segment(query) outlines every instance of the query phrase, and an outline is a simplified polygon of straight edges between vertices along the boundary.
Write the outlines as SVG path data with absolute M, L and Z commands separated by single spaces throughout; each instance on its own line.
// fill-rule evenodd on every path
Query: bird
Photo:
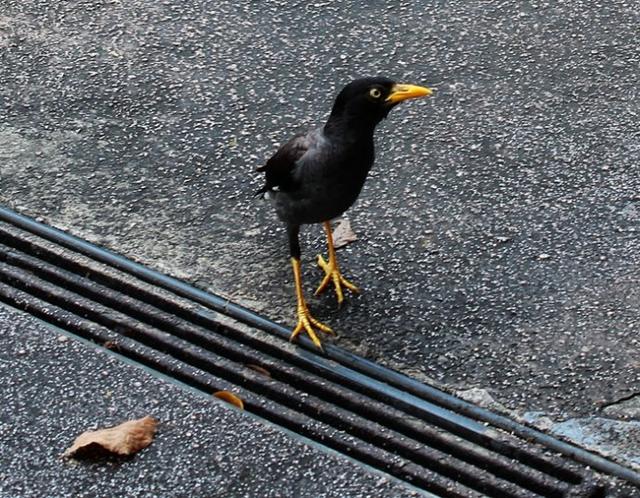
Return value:
M 412 84 L 398 83 L 386 77 L 366 77 L 353 80 L 341 89 L 334 101 L 330 114 L 324 125 L 304 133 L 297 134 L 279 148 L 257 171 L 265 174 L 265 184 L 255 194 L 269 199 L 279 219 L 286 225 L 297 303 L 297 324 L 289 337 L 292 342 L 303 330 L 318 349 L 323 349 L 316 331 L 334 335 L 333 329 L 312 316 L 304 296 L 301 273 L 301 251 L 299 237 L 301 225 L 322 224 L 327 238 L 328 260 L 318 254 L 317 263 L 325 273 L 314 295 L 319 295 L 333 284 L 339 307 L 344 299 L 344 289 L 359 294 L 359 288 L 343 276 L 336 257 L 331 225 L 331 221 L 340 216 L 354 204 L 374 163 L 374 129 L 386 117 L 390 110 L 403 101 L 432 95 L 433 89 Z

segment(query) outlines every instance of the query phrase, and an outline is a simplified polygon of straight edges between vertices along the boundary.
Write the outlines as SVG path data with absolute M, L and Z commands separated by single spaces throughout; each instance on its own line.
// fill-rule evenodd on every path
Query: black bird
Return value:
M 339 305 L 343 300 L 343 287 L 357 293 L 359 289 L 341 275 L 336 258 L 330 221 L 344 213 L 355 201 L 374 162 L 374 129 L 393 107 L 404 100 L 431 95 L 432 89 L 413 85 L 399 84 L 385 77 L 356 79 L 343 88 L 336 98 L 330 116 L 324 126 L 295 136 L 281 147 L 259 170 L 266 174 L 266 184 L 256 194 L 267 194 L 274 206 L 279 218 L 286 224 L 297 300 L 298 323 L 291 335 L 291 341 L 303 330 L 307 332 L 314 344 L 321 349 L 321 344 L 315 332 L 314 327 L 325 333 L 333 333 L 332 329 L 311 316 L 303 294 L 300 266 L 299 230 L 302 224 L 322 223 L 326 233 L 328 248 L 328 262 L 318 255 L 318 264 L 326 273 L 316 292 L 316 296 L 333 283 Z

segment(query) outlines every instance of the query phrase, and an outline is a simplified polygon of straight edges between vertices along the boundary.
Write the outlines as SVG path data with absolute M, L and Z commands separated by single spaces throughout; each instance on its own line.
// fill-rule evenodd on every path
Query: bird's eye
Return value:
M 381 97 L 382 93 L 380 89 L 376 88 L 371 88 L 369 92 L 369 94 L 372 98 L 377 99 L 378 99 Z

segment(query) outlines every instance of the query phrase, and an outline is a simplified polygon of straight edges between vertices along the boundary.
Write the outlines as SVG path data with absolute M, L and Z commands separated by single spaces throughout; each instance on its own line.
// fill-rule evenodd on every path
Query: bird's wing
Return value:
M 278 150 L 265 164 L 256 170 L 266 173 L 266 184 L 262 191 L 272 190 L 275 186 L 285 189 L 293 184 L 293 172 L 297 163 L 308 151 L 311 143 L 308 134 L 300 133 L 283 145 Z

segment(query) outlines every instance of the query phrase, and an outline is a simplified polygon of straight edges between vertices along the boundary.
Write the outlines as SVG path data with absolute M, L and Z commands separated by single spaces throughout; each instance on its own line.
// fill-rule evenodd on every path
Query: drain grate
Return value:
M 61 328 L 109 348 L 123 356 L 205 392 L 230 390 L 242 397 L 247 411 L 440 497 L 584 497 L 631 496 L 626 483 L 591 470 L 595 468 L 639 486 L 640 476 L 631 470 L 475 406 L 329 345 L 324 356 L 316 353 L 306 339 L 299 348 L 288 343 L 289 330 L 243 308 L 6 209 L 0 208 L 0 300 Z

